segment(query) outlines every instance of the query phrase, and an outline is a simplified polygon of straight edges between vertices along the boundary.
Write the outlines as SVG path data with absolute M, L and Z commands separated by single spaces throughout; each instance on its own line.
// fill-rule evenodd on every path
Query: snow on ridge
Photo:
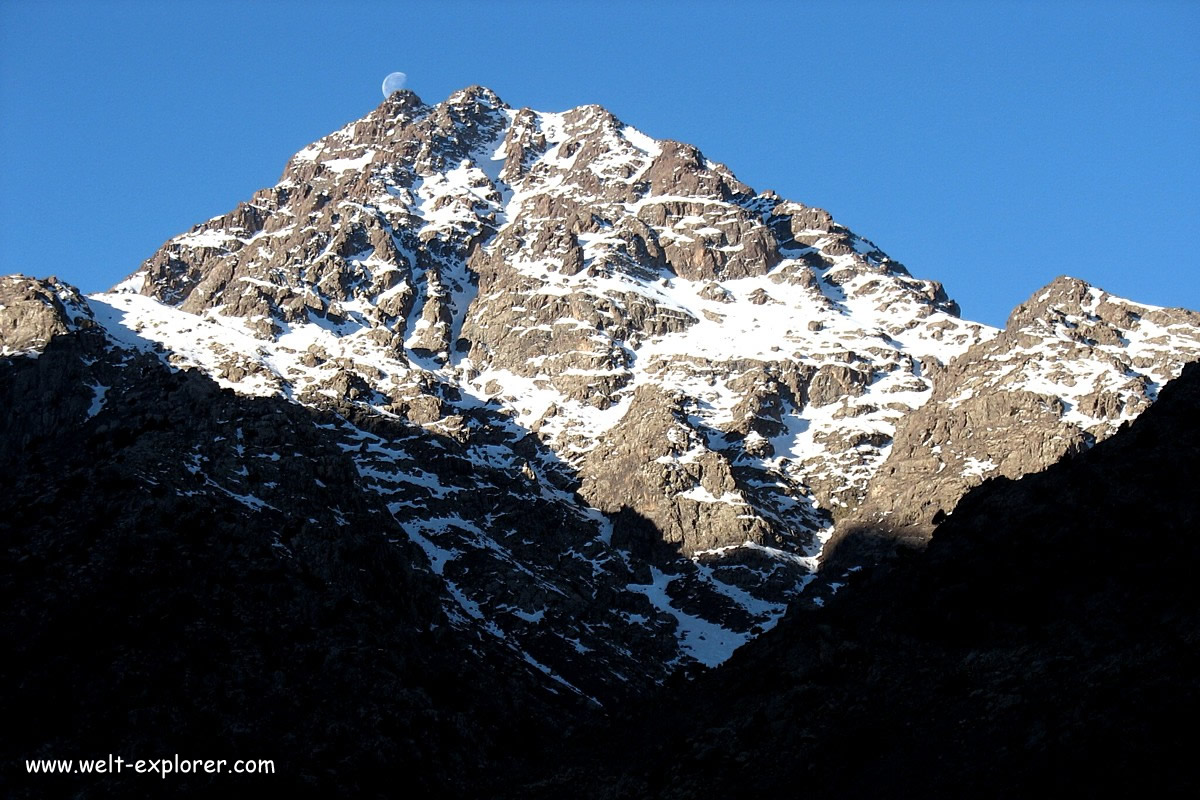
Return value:
M 655 139 L 645 134 L 639 130 L 631 126 L 626 126 L 621 129 L 621 135 L 635 147 L 647 155 L 652 158 L 659 156 L 662 151 L 660 143 Z

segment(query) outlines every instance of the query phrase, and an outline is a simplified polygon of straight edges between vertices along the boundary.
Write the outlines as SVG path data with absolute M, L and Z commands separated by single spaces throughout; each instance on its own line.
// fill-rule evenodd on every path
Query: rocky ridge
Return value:
M 1086 450 L 1144 411 L 1156 399 L 1159 388 L 1179 374 L 1185 364 L 1200 358 L 1200 314 L 1189 310 L 1152 307 L 1121 299 L 1073 278 L 1058 278 L 1014 310 L 1000 335 L 972 347 L 940 373 L 928 403 L 907 417 L 898 428 L 890 455 L 871 482 L 868 497 L 856 516 L 855 524 L 895 527 L 919 538 L 927 535 L 969 489 L 992 476 L 1014 478 L 1046 468 L 1066 456 Z

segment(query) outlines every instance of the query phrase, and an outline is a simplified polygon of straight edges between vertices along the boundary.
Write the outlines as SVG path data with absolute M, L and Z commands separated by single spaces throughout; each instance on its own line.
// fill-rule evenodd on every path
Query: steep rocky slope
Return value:
M 716 670 L 679 686 L 649 709 L 640 709 L 526 766 L 511 796 L 614 798 L 766 797 L 802 792 L 809 797 L 1009 797 L 1026 793 L 1190 795 L 1200 779 L 1190 729 L 1200 708 L 1200 613 L 1194 574 L 1200 567 L 1200 500 L 1194 488 L 1200 480 L 1200 365 L 1193 364 L 1163 390 L 1157 403 L 1107 441 L 1020 480 L 997 477 L 969 492 L 934 534 L 927 550 L 854 573 L 824 608 L 800 610 Z

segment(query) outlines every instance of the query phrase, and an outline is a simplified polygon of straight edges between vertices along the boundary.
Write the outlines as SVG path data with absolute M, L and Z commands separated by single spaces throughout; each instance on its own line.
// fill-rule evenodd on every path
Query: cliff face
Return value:
M 589 503 L 609 510 L 619 498 L 607 496 L 608 473 L 590 453 L 623 422 L 622 439 L 637 431 L 635 420 L 652 397 L 658 413 L 678 413 L 696 448 L 731 476 L 713 498 L 698 474 L 672 456 L 657 490 L 640 495 L 635 511 L 657 521 L 687 518 L 669 534 L 684 553 L 788 540 L 797 554 L 812 554 L 829 508 L 857 504 L 899 418 L 923 402 L 930 387 L 920 370 L 948 360 L 993 332 L 955 317 L 957 308 L 936 282 L 920 280 L 820 209 L 754 191 L 689 145 L 651 139 L 594 105 L 554 114 L 511 109 L 489 90 L 474 86 L 430 107 L 408 92 L 398 92 L 373 112 L 293 156 L 278 185 L 167 244 L 105 302 L 157 341 L 245 393 L 281 394 L 321 408 L 338 400 L 428 426 L 444 425 L 464 411 L 454 393 L 500 406 L 577 474 Z M 163 307 L 214 323 L 189 350 L 175 344 Z M 237 344 L 220 338 L 227 328 L 253 337 Z M 714 521 L 748 516 L 752 522 L 730 526 Z M 149 307 L 127 292 L 137 291 L 159 302 Z
M 52 338 L 92 324 L 91 313 L 77 289 L 52 278 L 42 282 L 17 275 L 0 277 L 0 358 L 37 352 L 45 348 Z

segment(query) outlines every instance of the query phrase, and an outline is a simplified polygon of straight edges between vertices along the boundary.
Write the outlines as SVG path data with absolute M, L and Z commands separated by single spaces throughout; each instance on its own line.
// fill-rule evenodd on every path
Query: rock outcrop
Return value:
M 0 276 L 0 356 L 40 352 L 52 338 L 92 324 L 91 315 L 78 290 L 52 277 L 42 281 L 18 275 Z

